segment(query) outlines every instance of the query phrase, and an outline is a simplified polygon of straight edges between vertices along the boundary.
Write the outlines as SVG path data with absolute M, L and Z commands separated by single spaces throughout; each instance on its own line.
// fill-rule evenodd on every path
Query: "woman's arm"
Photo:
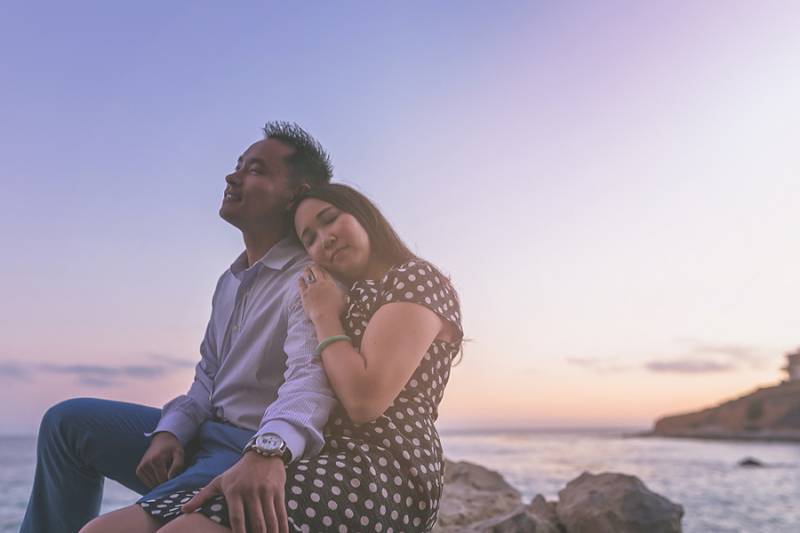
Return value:
M 338 342 L 328 345 L 322 352 L 323 365 L 332 386 L 351 419 L 358 424 L 365 423 L 378 418 L 392 403 L 416 370 L 429 347 L 444 328 L 443 320 L 432 311 L 416 303 L 390 303 L 379 308 L 368 323 L 362 341 L 360 354 L 350 343 Z M 315 321 L 316 332 L 319 339 L 343 334 L 344 329 L 338 317 Z

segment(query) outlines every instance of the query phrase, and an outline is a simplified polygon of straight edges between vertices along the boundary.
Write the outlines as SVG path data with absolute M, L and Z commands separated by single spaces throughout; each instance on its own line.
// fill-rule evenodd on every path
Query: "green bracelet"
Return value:
M 346 335 L 333 335 L 335 336 L 330 336 L 322 340 L 318 345 L 315 352 L 315 355 L 321 355 L 322 351 L 331 344 L 339 341 L 343 341 L 352 342 L 351 338 Z

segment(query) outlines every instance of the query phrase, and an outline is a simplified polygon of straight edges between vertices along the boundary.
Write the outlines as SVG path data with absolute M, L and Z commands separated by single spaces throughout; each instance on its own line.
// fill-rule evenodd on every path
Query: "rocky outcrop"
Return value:
M 681 531 L 681 522 L 684 512 L 682 507 L 651 491 L 636 477 L 624 474 L 606 473 L 595 475 L 584 473 L 559 492 L 559 500 L 556 508 L 559 520 L 569 533 L 672 533 Z
M 492 517 L 505 515 L 521 506 L 521 496 L 519 491 L 506 482 L 499 473 L 469 462 L 454 462 L 447 460 L 445 464 L 444 489 L 440 505 L 439 517 L 435 531 L 442 533 L 458 533 L 466 531 L 473 525 Z
M 675 437 L 800 441 L 800 381 L 789 381 L 776 386 L 760 388 L 753 392 L 725 402 L 717 406 L 694 412 L 664 417 L 656 421 L 652 435 Z
M 681 532 L 682 507 L 651 491 L 636 477 L 623 474 L 605 473 L 594 475 L 586 472 L 569 483 L 559 494 L 559 502 L 549 502 L 538 494 L 529 505 L 524 505 L 517 490 L 512 487 L 497 473 L 480 466 L 465 462 L 454 463 L 447 460 L 445 467 L 445 485 L 441 502 L 439 520 L 434 530 L 438 533 L 675 533 Z

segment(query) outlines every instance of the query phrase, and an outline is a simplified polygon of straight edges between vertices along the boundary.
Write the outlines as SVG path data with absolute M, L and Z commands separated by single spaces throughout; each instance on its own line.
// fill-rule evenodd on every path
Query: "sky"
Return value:
M 332 155 L 336 180 L 355 186 L 377 203 L 414 251 L 449 273 L 462 299 L 467 346 L 446 390 L 439 422 L 441 428 L 603 426 L 648 427 L 659 416 L 705 407 L 781 380 L 784 354 L 800 346 L 798 212 L 800 197 L 800 4 L 793 2 L 484 2 L 320 3 L 181 1 L 159 2 L 44 2 L 11 0 L 0 8 L 0 176 L 7 197 L 0 212 L 0 428 L 2 433 L 34 433 L 47 406 L 73 396 L 96 396 L 159 406 L 189 387 L 216 280 L 243 248 L 240 233 L 217 217 L 226 175 L 267 120 L 295 120 L 318 138 Z

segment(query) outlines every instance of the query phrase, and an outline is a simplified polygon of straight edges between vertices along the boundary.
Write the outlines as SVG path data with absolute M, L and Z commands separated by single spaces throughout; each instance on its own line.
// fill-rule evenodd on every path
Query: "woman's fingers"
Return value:
M 309 267 L 311 271 L 315 278 L 320 280 L 327 279 L 327 272 L 321 267 L 315 264 L 314 264 Z

